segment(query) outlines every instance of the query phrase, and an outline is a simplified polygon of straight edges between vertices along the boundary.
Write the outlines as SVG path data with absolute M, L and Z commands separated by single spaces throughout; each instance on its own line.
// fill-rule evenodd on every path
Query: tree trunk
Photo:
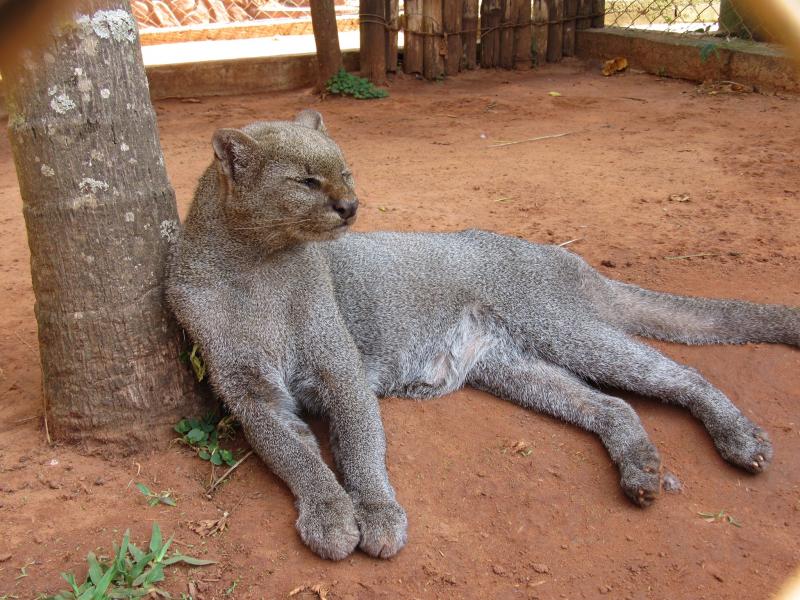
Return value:
M 174 195 L 166 174 L 139 46 L 136 25 L 124 0 L 82 0 L 71 5 L 69 15 L 51 16 L 50 33 L 43 45 L 0 57 L 0 68 L 6 88 L 10 138 L 18 177 L 29 242 L 47 421 L 53 439 L 86 443 L 114 443 L 121 452 L 166 435 L 168 426 L 182 416 L 203 410 L 188 368 L 179 361 L 181 335 L 161 298 L 166 251 L 179 225 Z
M 343 67 L 342 56 L 339 43 L 337 23 L 333 0 L 310 0 L 311 17 L 315 41 L 318 67 L 317 91 L 321 92 L 325 90 L 326 83 Z
M 426 80 L 437 80 L 444 76 L 444 61 L 442 53 L 443 35 L 443 0 L 423 0 L 423 23 L 424 31 L 433 35 L 425 35 L 423 43 L 424 57 L 423 73 Z
M 767 37 L 764 33 L 763 29 L 753 15 L 744 10 L 749 6 L 740 0 L 737 2 L 734 0 L 721 0 L 719 16 L 719 25 L 720 31 L 739 38 L 746 39 L 752 39 L 758 41 L 767 41 Z
M 360 0 L 360 68 L 361 76 L 366 78 L 376 85 L 382 85 L 386 83 L 386 6 L 384 0 Z

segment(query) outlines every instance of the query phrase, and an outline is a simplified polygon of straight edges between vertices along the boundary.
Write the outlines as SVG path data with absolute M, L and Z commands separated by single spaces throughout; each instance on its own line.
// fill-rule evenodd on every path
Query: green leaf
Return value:
M 171 497 L 169 496 L 163 495 L 159 497 L 159 500 L 162 504 L 174 507 L 175 506 L 177 505 L 176 501 Z
M 211 455 L 210 462 L 215 465 L 218 466 L 222 464 L 223 460 L 219 453 L 215 453 Z
M 199 428 L 195 428 L 186 433 L 186 439 L 191 443 L 195 444 L 201 441 L 207 439 L 208 435 L 203 429 Z
M 62 578 L 66 580 L 70 585 L 73 591 L 76 595 L 80 593 L 80 591 L 75 580 L 75 577 L 73 573 L 65 573 L 61 573 Z
M 164 560 L 161 564 L 168 566 L 181 562 L 185 563 L 192 566 L 204 566 L 212 564 L 216 564 L 217 561 L 200 559 L 179 554 L 176 554 Z
M 153 507 L 159 504 L 160 500 L 159 496 L 154 496 L 148 500 L 148 506 Z
M 92 551 L 87 554 L 88 572 L 88 576 L 91 581 L 97 586 L 103 577 L 103 571 L 95 555 Z
M 151 552 L 142 556 L 142 557 L 134 566 L 126 575 L 126 580 L 131 582 L 138 578 L 147 566 L 155 557 L 155 553 Z
M 157 523 L 153 522 L 151 537 L 149 544 L 149 548 L 152 553 L 157 553 L 160 549 L 162 545 L 162 534 L 160 528 Z
M 201 449 L 198 453 L 199 458 L 203 460 L 210 460 L 211 456 L 208 451 L 204 450 L 206 449 Z
M 131 543 L 128 546 L 128 550 L 133 557 L 136 562 L 139 562 L 146 554 L 140 550 L 135 544 Z
M 105 600 L 106 596 L 106 592 L 117 572 L 116 566 L 112 565 L 104 575 L 102 579 L 96 584 L 96 588 L 95 595 L 92 597 L 96 600 Z
M 143 495 L 147 496 L 151 496 L 152 494 L 151 490 L 145 485 L 141 483 L 136 483 L 136 486 Z
M 172 535 L 156 554 L 155 561 L 157 562 L 161 562 L 165 556 L 167 551 L 169 547 L 173 541 L 173 537 Z
M 193 428 L 189 424 L 188 419 L 183 419 L 174 426 L 174 430 L 179 433 L 184 434 L 189 432 Z

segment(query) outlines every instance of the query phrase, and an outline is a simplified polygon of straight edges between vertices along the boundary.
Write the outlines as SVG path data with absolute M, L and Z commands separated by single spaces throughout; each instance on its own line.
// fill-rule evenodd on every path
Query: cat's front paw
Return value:
M 632 501 L 642 507 L 649 506 L 660 492 L 660 457 L 656 448 L 649 440 L 645 439 L 636 443 L 632 443 L 626 449 L 623 459 L 620 463 L 621 483 L 623 490 Z
M 352 501 L 348 496 L 311 501 L 302 501 L 298 504 L 299 514 L 296 526 L 303 541 L 316 553 L 325 559 L 338 560 L 344 559 L 354 551 L 360 539 L 359 530 Z
M 365 502 L 356 504 L 356 518 L 360 532 L 360 548 L 365 552 L 375 557 L 386 558 L 393 556 L 405 545 L 407 538 L 407 520 L 405 512 L 397 502 L 387 502 L 371 503 Z
M 714 436 L 714 443 L 723 458 L 733 464 L 754 473 L 762 472 L 769 464 L 773 454 L 771 442 L 766 432 L 741 414 L 733 426 L 724 429 Z

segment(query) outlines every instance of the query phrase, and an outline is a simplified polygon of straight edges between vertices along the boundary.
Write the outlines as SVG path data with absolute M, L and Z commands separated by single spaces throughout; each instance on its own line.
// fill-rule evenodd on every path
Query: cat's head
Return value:
M 244 237 L 271 245 L 280 245 L 330 239 L 340 236 L 354 221 L 358 204 L 352 175 L 338 146 L 327 134 L 321 115 L 316 111 L 304 110 L 291 122 L 257 122 L 240 129 L 221 129 L 214 134 L 212 142 L 220 185 L 220 199 L 228 227 Z

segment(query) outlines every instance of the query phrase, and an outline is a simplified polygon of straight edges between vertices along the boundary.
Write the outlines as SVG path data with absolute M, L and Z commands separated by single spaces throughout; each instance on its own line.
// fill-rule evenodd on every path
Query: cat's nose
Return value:
M 347 220 L 354 216 L 357 210 L 358 204 L 358 199 L 337 199 L 332 202 L 332 209 L 338 213 L 343 220 Z

